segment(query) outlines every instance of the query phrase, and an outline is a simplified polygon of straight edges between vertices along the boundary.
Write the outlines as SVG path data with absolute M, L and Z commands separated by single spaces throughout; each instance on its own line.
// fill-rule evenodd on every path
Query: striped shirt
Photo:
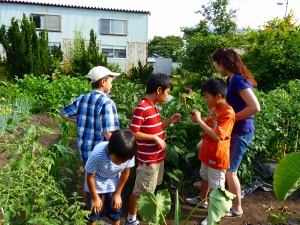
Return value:
M 61 112 L 64 116 L 77 119 L 78 136 L 77 143 L 78 147 L 81 153 L 81 158 L 85 161 L 87 160 L 93 149 L 99 142 L 105 141 L 105 137 L 103 136 L 102 132 L 109 132 L 121 129 L 116 108 L 115 103 L 111 100 L 109 95 L 103 92 L 95 90 L 91 90 L 89 94 L 81 95 L 76 99 L 74 100 L 72 104 L 68 105 L 61 110 Z
M 156 105 L 151 100 L 146 98 L 141 98 L 143 99 L 139 102 L 134 110 L 133 116 L 131 121 L 130 128 L 133 132 L 140 132 L 159 136 L 163 140 L 165 140 L 165 135 L 159 111 Z M 138 163 L 141 165 L 144 163 L 147 165 L 159 163 L 165 160 L 165 155 L 165 150 L 164 150 L 152 140 L 142 140 L 136 139 L 138 149 L 137 154 Z
M 118 186 L 121 173 L 125 168 L 129 168 L 134 166 L 135 162 L 134 157 L 126 162 L 119 165 L 114 164 L 111 160 L 106 149 L 107 149 L 108 142 L 106 141 L 100 143 L 96 145 L 92 153 L 86 163 L 85 168 L 86 173 L 95 173 L 95 176 L 94 176 L 96 192 L 101 194 L 104 193 L 110 193 L 115 191 Z M 87 183 L 85 178 L 85 190 L 90 193 Z

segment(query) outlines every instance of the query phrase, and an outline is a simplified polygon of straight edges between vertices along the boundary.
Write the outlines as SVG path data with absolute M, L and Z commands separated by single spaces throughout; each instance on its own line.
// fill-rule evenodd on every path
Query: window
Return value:
M 127 21 L 125 20 L 121 20 L 105 19 L 101 19 L 100 22 L 100 34 L 118 35 L 127 35 Z
M 61 46 L 60 42 L 49 42 L 48 45 L 49 50 L 51 55 L 53 56 L 55 54 L 54 50 L 55 52 L 55 46 L 57 48 L 61 48 Z
M 60 31 L 60 16 L 56 15 L 52 15 L 36 14 L 31 14 L 31 15 L 36 26 L 36 29 L 39 30 L 56 31 Z
M 102 46 L 102 53 L 106 54 L 108 58 L 126 58 L 126 47 L 124 46 Z

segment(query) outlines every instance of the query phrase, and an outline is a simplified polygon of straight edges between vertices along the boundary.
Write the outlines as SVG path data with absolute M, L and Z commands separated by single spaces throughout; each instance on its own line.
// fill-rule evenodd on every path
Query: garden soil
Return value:
M 280 223 L 278 224 L 300 225 L 300 189 L 292 194 L 286 201 L 277 201 L 273 191 L 267 192 L 260 188 L 258 188 L 247 197 L 242 199 L 242 203 L 244 212 L 243 216 L 239 218 L 229 219 L 222 218 L 218 225 L 268 225 L 267 219 L 270 214 L 281 211 L 287 211 L 291 213 L 291 216 L 286 223 Z M 37 114 L 32 117 L 32 124 L 39 124 L 43 126 L 48 126 L 54 129 L 55 134 L 48 134 L 39 138 L 40 143 L 47 147 L 54 143 L 57 143 L 60 139 L 59 123 L 45 115 L 41 114 Z M 196 196 L 199 192 L 199 190 L 192 188 L 193 180 L 191 183 L 187 183 L 186 188 L 182 187 L 179 191 L 181 208 L 182 210 L 182 220 L 180 224 L 184 224 L 185 220 L 194 207 L 186 203 L 184 199 L 187 197 L 191 197 Z M 207 209 L 197 209 L 187 224 L 190 225 L 198 225 L 207 216 Z M 78 172 L 79 179 L 75 179 L 73 187 L 70 192 L 76 191 L 82 194 L 82 186 L 81 181 L 83 180 L 82 167 Z M 167 219 L 166 221 L 168 225 L 174 225 L 174 207 L 172 207 L 171 212 L 167 215 Z M 128 194 L 123 200 L 124 218 L 127 214 L 128 202 Z M 0 154 L 0 163 L 6 162 L 6 154 Z M 76 149 L 76 144 L 75 142 L 71 145 Z M 146 225 L 147 223 L 141 221 L 141 225 Z

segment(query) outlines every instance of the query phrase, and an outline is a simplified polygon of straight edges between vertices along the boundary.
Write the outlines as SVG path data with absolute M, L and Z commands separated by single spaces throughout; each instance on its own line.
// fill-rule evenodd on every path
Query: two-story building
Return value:
M 99 44 L 101 52 L 107 54 L 109 62 L 118 63 L 123 72 L 128 72 L 131 68 L 133 64 L 135 67 L 140 60 L 144 66 L 147 61 L 148 20 L 149 11 L 127 10 L 107 8 L 103 8 L 95 6 L 84 5 L 84 1 L 80 1 L 82 5 L 71 5 L 63 3 L 63 1 L 57 0 L 57 4 L 51 3 L 42 3 L 33 0 L 0 0 L 0 25 L 10 26 L 12 18 L 22 19 L 23 13 L 29 18 L 31 15 L 36 25 L 37 32 L 40 30 L 45 30 L 48 32 L 49 48 L 55 45 L 61 47 L 64 52 L 74 37 L 74 33 L 76 29 L 80 29 L 84 38 L 89 41 L 90 35 L 90 30 L 93 29 L 97 37 L 97 43 Z M 0 46 L 1 55 L 5 54 L 1 45 Z

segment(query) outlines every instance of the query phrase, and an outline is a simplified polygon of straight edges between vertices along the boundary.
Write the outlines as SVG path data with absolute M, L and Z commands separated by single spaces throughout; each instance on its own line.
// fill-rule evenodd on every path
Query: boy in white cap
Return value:
M 97 66 L 90 70 L 87 76 L 88 81 L 91 83 L 92 89 L 90 93 L 81 95 L 70 104 L 64 107 L 60 112 L 60 116 L 69 121 L 77 124 L 78 132 L 77 144 L 82 158 L 84 166 L 95 146 L 99 143 L 107 140 L 108 141 L 113 131 L 121 129 L 115 104 L 111 99 L 109 94 L 112 87 L 112 80 L 120 74 L 118 73 L 112 72 L 108 69 L 102 66 Z M 84 202 L 87 203 L 87 202 L 84 191 Z

